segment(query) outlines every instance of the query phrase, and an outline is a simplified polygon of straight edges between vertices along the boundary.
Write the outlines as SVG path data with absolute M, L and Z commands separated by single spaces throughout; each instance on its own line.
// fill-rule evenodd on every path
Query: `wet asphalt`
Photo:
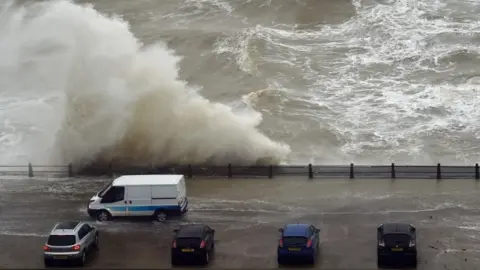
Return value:
M 312 223 L 321 228 L 321 253 L 315 269 L 376 269 L 376 228 L 380 223 L 397 221 L 412 223 L 418 228 L 419 261 L 417 269 L 480 269 L 480 189 L 476 180 L 387 180 L 375 179 L 343 180 L 307 179 L 299 177 L 268 179 L 193 179 L 187 181 L 187 190 L 190 202 L 190 212 L 182 219 L 169 221 L 163 224 L 142 220 L 129 221 L 123 220 L 100 223 L 90 219 L 86 213 L 88 199 L 111 180 L 103 178 L 39 178 L 31 179 L 3 177 L 0 181 L 0 269 L 43 268 L 42 246 L 50 229 L 58 221 L 77 220 L 88 221 L 100 229 L 100 250 L 91 256 L 85 268 L 122 269 L 170 268 L 170 246 L 174 227 L 184 223 L 206 223 L 216 230 L 216 249 L 214 259 L 207 268 L 239 269 L 248 268 L 272 269 L 278 267 L 276 263 L 276 246 L 278 239 L 278 230 L 283 224 L 301 222 Z

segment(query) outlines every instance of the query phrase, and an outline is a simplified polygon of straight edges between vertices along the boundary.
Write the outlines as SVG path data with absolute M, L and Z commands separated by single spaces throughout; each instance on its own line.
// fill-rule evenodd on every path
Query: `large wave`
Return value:
M 14 163 L 30 161 L 37 163 L 60 164 L 72 163 L 85 165 L 95 162 L 107 163 L 192 164 L 224 164 L 228 162 L 245 165 L 263 163 L 281 163 L 291 151 L 288 145 L 273 141 L 256 129 L 262 119 L 260 114 L 254 111 L 234 112 L 228 106 L 211 102 L 201 96 L 178 77 L 177 63 L 182 59 L 162 44 L 144 46 L 130 31 L 128 23 L 118 18 L 102 15 L 90 6 L 82 6 L 66 1 L 54 1 L 17 6 L 9 2 L 0 6 L 0 100 L 1 104 L 0 119 L 5 123 L 1 130 L 2 163 Z

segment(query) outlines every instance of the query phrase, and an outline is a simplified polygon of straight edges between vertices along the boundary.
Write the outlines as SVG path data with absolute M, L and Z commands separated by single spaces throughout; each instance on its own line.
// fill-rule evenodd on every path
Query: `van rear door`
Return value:
M 180 207 L 180 211 L 182 212 L 186 212 L 188 205 L 188 201 L 186 191 L 186 185 L 184 177 L 183 176 L 179 182 L 178 181 L 177 188 L 177 202 Z
M 158 208 L 158 209 L 171 210 L 175 209 L 175 207 L 178 207 L 177 198 L 177 190 L 176 185 L 170 184 L 172 185 L 158 185 L 152 186 L 152 192 L 151 196 L 152 201 L 152 205 Z

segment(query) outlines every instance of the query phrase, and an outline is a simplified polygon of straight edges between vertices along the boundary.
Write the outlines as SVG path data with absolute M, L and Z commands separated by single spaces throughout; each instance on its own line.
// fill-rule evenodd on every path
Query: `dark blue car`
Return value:
M 277 260 L 279 265 L 295 262 L 314 264 L 316 259 L 319 248 L 319 234 L 320 230 L 313 225 L 309 224 L 288 224 L 279 230 L 281 234 L 278 246 L 277 253 Z

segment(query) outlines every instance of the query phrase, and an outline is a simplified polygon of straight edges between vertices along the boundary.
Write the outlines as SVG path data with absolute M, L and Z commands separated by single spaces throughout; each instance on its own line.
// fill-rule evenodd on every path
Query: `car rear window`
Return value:
M 307 238 L 303 237 L 284 237 L 283 240 L 283 244 L 286 246 L 302 246 L 307 244 Z
M 410 240 L 410 236 L 407 234 L 386 234 L 385 236 L 384 234 L 384 239 L 385 245 L 390 246 L 404 246 L 408 245 Z
M 48 245 L 55 246 L 70 246 L 75 244 L 76 243 L 76 239 L 74 235 L 52 235 L 48 237 L 47 243 Z
M 200 246 L 202 239 L 198 238 L 177 238 L 176 241 L 176 245 L 179 246 Z

